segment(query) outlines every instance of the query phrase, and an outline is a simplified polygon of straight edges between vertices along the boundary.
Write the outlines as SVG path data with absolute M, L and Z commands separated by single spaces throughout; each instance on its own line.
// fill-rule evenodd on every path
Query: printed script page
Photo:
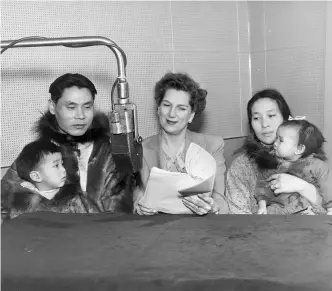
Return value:
M 148 207 L 152 208 L 160 212 L 175 214 L 192 214 L 191 210 L 186 207 L 182 202 L 182 198 L 186 196 L 209 192 L 212 192 L 216 170 L 216 162 L 212 155 L 196 144 L 191 143 L 186 153 L 185 162 L 186 173 L 170 172 L 154 167 L 152 168 L 145 192 L 140 202 Z

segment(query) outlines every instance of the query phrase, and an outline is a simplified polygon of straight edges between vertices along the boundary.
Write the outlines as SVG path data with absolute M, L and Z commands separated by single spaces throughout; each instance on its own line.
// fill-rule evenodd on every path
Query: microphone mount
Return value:
M 118 74 L 117 78 L 112 87 L 111 94 L 111 101 L 112 107 L 109 116 L 111 132 L 111 141 L 113 154 L 119 156 L 115 158 L 117 164 L 123 169 L 131 167 L 131 172 L 137 172 L 142 167 L 142 150 L 141 145 L 142 139 L 138 132 L 137 108 L 136 104 L 129 102 L 129 88 L 126 76 L 126 64 L 127 60 L 124 51 L 113 41 L 107 38 L 98 36 L 74 37 L 52 38 L 48 38 L 37 36 L 32 36 L 14 40 L 7 40 L 1 41 L 1 54 L 8 49 L 13 48 L 39 47 L 54 46 L 63 46 L 71 48 L 76 48 L 94 46 L 106 46 L 112 50 L 117 60 Z M 117 90 L 118 99 L 115 103 L 113 96 L 115 86 Z M 128 142 L 126 146 L 121 146 L 124 140 Z

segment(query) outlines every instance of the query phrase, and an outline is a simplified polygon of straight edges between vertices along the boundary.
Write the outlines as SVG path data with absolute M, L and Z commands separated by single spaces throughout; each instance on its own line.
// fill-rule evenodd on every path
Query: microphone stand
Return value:
M 111 132 L 111 138 L 112 152 L 117 168 L 121 171 L 132 173 L 138 172 L 142 167 L 142 160 L 143 152 L 141 143 L 142 139 L 138 132 L 137 108 L 135 104 L 129 101 L 129 89 L 126 77 L 126 56 L 123 50 L 113 41 L 107 38 L 98 36 L 76 37 L 48 38 L 35 36 L 14 40 L 7 40 L 1 41 L 1 54 L 11 48 L 39 47 L 52 46 L 63 46 L 71 48 L 75 48 L 101 45 L 106 46 L 111 49 L 115 56 L 117 61 L 118 72 L 118 76 L 112 87 L 111 94 L 111 100 L 112 108 L 109 117 Z M 116 103 L 113 97 L 115 86 L 117 89 L 118 100 Z

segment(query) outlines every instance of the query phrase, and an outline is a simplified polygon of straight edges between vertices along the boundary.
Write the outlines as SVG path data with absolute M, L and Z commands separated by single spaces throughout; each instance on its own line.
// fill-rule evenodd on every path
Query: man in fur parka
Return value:
M 67 183 L 74 185 L 80 189 L 83 207 L 72 211 L 77 212 L 96 213 L 103 212 L 132 212 L 132 193 L 134 180 L 131 174 L 119 172 L 116 168 L 111 152 L 111 145 L 109 141 L 109 124 L 107 116 L 101 113 L 96 114 L 94 108 L 94 100 L 97 92 L 93 83 L 83 75 L 67 73 L 56 79 L 51 85 L 49 89 L 51 96 L 49 103 L 49 110 L 36 122 L 35 131 L 39 138 L 50 140 L 61 148 L 63 163 L 67 173 Z M 17 174 L 15 161 L 1 180 L 1 205 L 2 217 L 10 217 L 12 194 L 26 193 L 26 188 L 22 187 L 23 180 Z M 63 207 L 60 202 L 57 206 L 60 213 Z

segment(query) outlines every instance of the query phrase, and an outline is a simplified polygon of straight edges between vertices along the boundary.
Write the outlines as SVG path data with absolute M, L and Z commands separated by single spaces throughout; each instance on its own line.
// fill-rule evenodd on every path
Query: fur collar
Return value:
M 259 169 L 267 170 L 272 169 L 277 169 L 279 165 L 283 162 L 274 154 L 273 146 L 264 145 L 260 142 L 254 137 L 250 134 L 246 139 L 242 147 L 233 154 L 241 153 L 245 153 L 249 158 L 255 162 Z M 326 159 L 325 153 L 323 151 L 319 153 L 314 153 L 305 158 L 298 159 L 298 161 L 302 161 L 309 158 L 316 158 L 325 161 Z
M 106 114 L 99 112 L 95 114 L 92 124 L 85 134 L 82 136 L 74 137 L 68 134 L 64 134 L 59 132 L 57 122 L 55 116 L 48 111 L 46 111 L 36 123 L 34 127 L 34 130 L 37 134 L 39 138 L 51 140 L 59 144 L 70 144 L 83 143 L 97 140 L 103 138 L 109 138 L 110 132 L 109 122 Z
M 279 162 L 276 157 L 273 153 L 273 146 L 270 146 L 264 145 L 255 138 L 254 137 L 254 136 L 250 134 L 246 139 L 242 147 L 235 152 L 235 154 L 242 153 L 246 154 L 248 157 L 256 163 L 259 169 L 277 169 Z
M 39 205 L 43 205 L 44 206 L 48 205 L 49 207 L 56 206 L 66 205 L 70 201 L 81 194 L 80 190 L 78 186 L 74 184 L 65 184 L 59 191 L 53 198 L 54 199 L 49 200 L 34 191 L 32 191 L 23 187 L 18 192 L 14 192 L 11 198 L 11 206 L 14 208 L 26 211 Z

